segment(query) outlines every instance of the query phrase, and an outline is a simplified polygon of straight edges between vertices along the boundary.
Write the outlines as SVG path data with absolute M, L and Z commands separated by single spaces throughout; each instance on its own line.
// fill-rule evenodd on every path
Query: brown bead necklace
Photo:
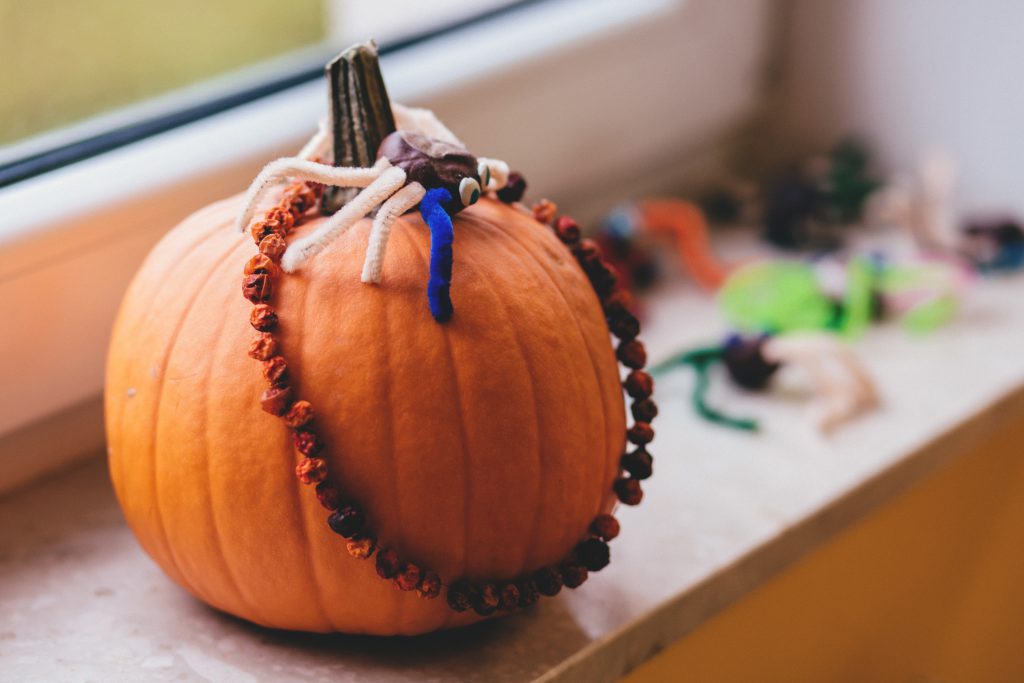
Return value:
M 330 529 L 345 539 L 348 553 L 359 560 L 374 557 L 377 574 L 403 591 L 416 591 L 423 599 L 437 598 L 445 588 L 447 604 L 458 613 L 471 609 L 482 616 L 529 606 L 542 596 L 555 596 L 563 587 L 578 588 L 590 573 L 604 568 L 611 558 L 607 542 L 619 535 L 620 523 L 610 514 L 599 514 L 592 522 L 587 536 L 560 562 L 515 579 L 484 582 L 461 579 L 445 584 L 436 572 L 399 556 L 396 551 L 380 544 L 361 508 L 348 500 L 329 474 L 327 462 L 322 456 L 325 445 L 315 428 L 311 403 L 296 398 L 290 383 L 287 360 L 282 356 L 275 333 L 280 323 L 271 303 L 275 278 L 281 277 L 280 260 L 286 248 L 285 238 L 302 222 L 321 197 L 325 187 L 314 182 L 295 182 L 287 187 L 278 203 L 251 226 L 250 232 L 260 251 L 246 262 L 241 292 L 254 305 L 249 321 L 259 334 L 250 345 L 249 356 L 263 363 L 263 374 L 269 386 L 260 397 L 263 410 L 282 419 L 291 431 L 294 445 L 301 457 L 295 471 L 302 484 L 314 485 L 318 500 L 330 513 L 327 520 Z M 653 380 L 644 369 L 647 351 L 638 339 L 641 324 L 627 309 L 628 294 L 618 287 L 616 272 L 601 257 L 597 243 L 581 237 L 580 226 L 569 216 L 556 217 L 557 206 L 543 199 L 532 207 L 535 220 L 552 227 L 558 238 L 569 248 L 599 296 L 610 331 L 619 341 L 615 356 L 630 371 L 622 384 L 633 401 L 631 411 L 635 423 L 626 431 L 627 440 L 637 448 L 622 455 L 620 475 L 612 485 L 617 498 L 626 505 L 637 505 L 644 496 L 640 482 L 652 475 L 652 458 L 646 446 L 655 436 L 650 424 L 658 410 L 652 398 Z M 507 187 L 497 193 L 506 204 L 520 201 L 526 184 L 519 174 L 512 173 Z

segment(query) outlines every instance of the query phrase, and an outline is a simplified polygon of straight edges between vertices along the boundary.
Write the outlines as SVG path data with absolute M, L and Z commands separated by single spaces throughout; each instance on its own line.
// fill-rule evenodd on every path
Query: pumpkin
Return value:
M 331 473 L 373 521 L 380 541 L 436 570 L 442 579 L 509 579 L 560 560 L 584 537 L 594 516 L 611 510 L 625 442 L 626 421 L 620 376 L 601 302 L 574 256 L 550 229 L 516 207 L 486 198 L 454 217 L 456 260 L 451 290 L 456 312 L 447 324 L 435 323 L 424 303 L 430 236 L 418 214 L 407 214 L 396 223 L 380 286 L 362 284 L 359 276 L 371 221 L 364 219 L 274 290 L 282 348 L 294 386 L 314 406 Z M 295 478 L 297 456 L 287 426 L 259 408 L 265 379 L 246 351 L 255 333 L 248 322 L 252 306 L 239 295 L 240 268 L 255 252 L 252 241 L 231 228 L 240 206 L 238 197 L 201 209 L 169 233 L 150 253 L 128 290 L 115 325 L 108 360 L 106 404 L 110 473 L 125 516 L 142 547 L 176 583 L 219 610 L 271 628 L 375 634 L 414 634 L 471 623 L 481 617 L 396 589 L 376 576 L 373 564 L 348 555 L 343 538 L 331 532 L 316 496 Z M 325 218 L 308 218 L 295 235 L 309 233 Z

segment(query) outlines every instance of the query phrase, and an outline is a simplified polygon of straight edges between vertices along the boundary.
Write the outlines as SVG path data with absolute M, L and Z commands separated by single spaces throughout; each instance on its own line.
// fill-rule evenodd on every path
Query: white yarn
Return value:
M 762 352 L 766 360 L 777 363 L 789 363 L 805 370 L 818 399 L 812 407 L 819 429 L 825 433 L 877 404 L 877 394 L 875 385 L 852 350 L 840 340 L 829 334 L 809 332 L 773 337 L 765 342 Z
M 391 165 L 386 159 L 381 159 L 374 167 L 366 168 L 336 167 L 296 158 L 281 158 L 267 164 L 250 185 L 243 203 L 243 208 L 236 222 L 239 231 L 244 231 L 248 225 L 264 192 L 268 187 L 285 178 L 291 178 L 345 187 L 366 187 L 380 176 L 383 169 Z
M 283 255 L 281 263 L 283 269 L 290 273 L 299 268 L 307 260 L 321 251 L 338 236 L 365 216 L 405 184 L 406 173 L 398 167 L 389 167 L 374 180 L 312 233 L 292 243 Z
M 387 243 L 394 223 L 400 216 L 420 202 L 427 190 L 418 182 L 412 182 L 399 190 L 382 205 L 378 211 L 371 230 L 368 246 L 361 277 L 362 282 L 376 284 L 380 282 Z

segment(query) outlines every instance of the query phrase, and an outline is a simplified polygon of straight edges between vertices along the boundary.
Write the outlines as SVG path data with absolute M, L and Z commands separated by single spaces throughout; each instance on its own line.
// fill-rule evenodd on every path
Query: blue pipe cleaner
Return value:
M 450 295 L 453 257 L 452 246 L 454 234 L 451 217 L 442 206 L 453 198 L 445 188 L 435 188 L 427 191 L 420 203 L 421 216 L 431 231 L 431 243 L 428 286 L 427 291 L 428 304 L 432 315 L 437 322 L 445 322 L 451 317 L 453 310 Z

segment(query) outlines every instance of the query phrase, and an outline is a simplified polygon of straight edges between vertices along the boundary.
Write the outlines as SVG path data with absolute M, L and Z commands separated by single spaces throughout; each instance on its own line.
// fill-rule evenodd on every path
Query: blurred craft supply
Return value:
M 763 238 L 774 245 L 786 249 L 834 249 L 842 244 L 843 228 L 861 219 L 868 199 L 882 183 L 870 173 L 870 156 L 866 146 L 852 137 L 841 142 L 826 154 L 812 156 L 778 173 L 766 182 L 752 207 L 749 199 L 736 194 L 735 203 L 740 207 L 746 202 L 747 210 L 734 209 L 731 213 L 751 215 L 753 222 L 763 225 Z M 717 208 L 716 213 L 730 206 L 720 190 L 707 195 L 706 204 Z
M 774 245 L 785 248 L 833 248 L 842 243 L 841 227 L 860 220 L 867 198 L 881 184 L 868 171 L 870 158 L 866 146 L 851 138 L 841 142 L 827 154 L 811 157 L 792 169 L 783 172 L 768 184 L 762 199 L 763 209 L 764 238 Z
M 898 226 L 909 235 L 919 251 L 932 257 L 940 256 L 949 261 L 967 260 L 979 272 L 1011 271 L 1024 267 L 1024 231 L 1018 221 L 1009 217 L 983 220 L 975 219 L 958 228 L 954 204 L 955 166 L 951 158 L 939 149 L 923 154 L 916 173 L 898 175 L 875 193 L 871 200 L 867 218 L 869 223 Z
M 921 251 L 953 254 L 959 245 L 953 202 L 956 172 L 954 164 L 950 156 L 942 150 L 934 149 L 922 155 L 915 173 L 897 175 L 876 190 L 869 202 L 865 217 L 867 223 L 894 225 L 906 232 Z
M 680 262 L 694 281 L 705 290 L 716 291 L 725 280 L 729 269 L 720 263 L 710 245 L 707 222 L 700 208 L 692 202 L 675 199 L 654 199 L 621 206 L 608 216 L 598 241 L 607 258 L 611 260 L 622 275 L 625 285 L 636 292 L 653 285 L 659 276 L 659 267 L 654 255 L 654 242 L 662 238 L 670 241 Z
M 954 315 L 970 277 L 970 273 L 958 265 L 939 260 L 922 258 L 902 263 L 891 262 L 881 254 L 855 256 L 844 263 L 828 259 L 819 260 L 816 264 L 775 260 L 759 261 L 740 268 L 732 274 L 720 290 L 719 305 L 731 325 L 748 334 L 777 334 L 815 330 L 832 331 L 851 339 L 859 337 L 871 323 L 892 314 L 898 315 L 905 328 L 916 333 L 930 332 L 949 321 Z
M 681 366 L 691 366 L 697 375 L 691 398 L 692 406 L 700 416 L 710 422 L 743 431 L 759 431 L 759 423 L 754 419 L 733 417 L 707 404 L 706 396 L 709 386 L 709 371 L 717 363 L 722 362 L 735 385 L 753 391 L 765 390 L 780 367 L 788 365 L 802 369 L 817 397 L 811 401 L 810 414 L 819 431 L 828 432 L 845 422 L 877 405 L 877 393 L 873 382 L 851 349 L 834 335 L 822 332 L 802 332 L 780 336 L 763 335 L 754 337 L 732 335 L 721 345 L 685 351 L 653 367 L 652 374 L 659 375 Z
M 993 221 L 976 220 L 968 223 L 963 230 L 964 238 L 962 250 L 980 272 L 1012 271 L 1024 267 L 1024 230 L 1015 219 L 1002 219 Z
M 803 369 L 817 397 L 810 406 L 812 418 L 822 432 L 828 432 L 856 416 L 875 407 L 878 401 L 875 385 L 850 347 L 831 334 L 819 332 L 807 332 L 796 334 L 769 338 L 764 345 L 762 353 L 769 363 L 794 365 Z

